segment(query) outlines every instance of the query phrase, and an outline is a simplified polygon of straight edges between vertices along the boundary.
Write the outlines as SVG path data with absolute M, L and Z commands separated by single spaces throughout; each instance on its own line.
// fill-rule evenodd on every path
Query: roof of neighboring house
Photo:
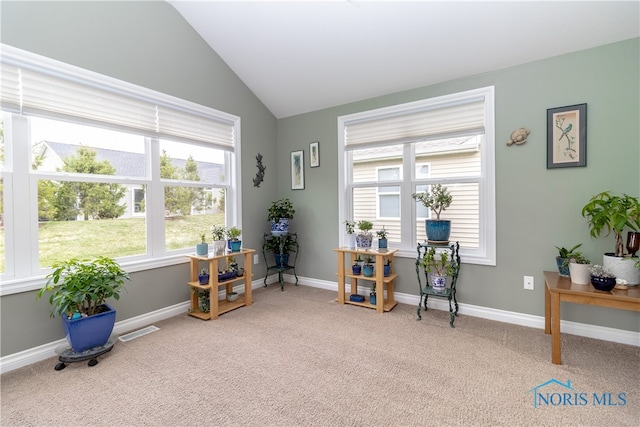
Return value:
M 125 176 L 141 177 L 145 176 L 145 169 L 144 154 L 124 151 L 100 148 L 90 147 L 96 154 L 97 161 L 108 161 L 116 170 L 116 175 Z M 208 183 L 218 183 L 222 182 L 222 176 L 224 172 L 224 164 L 196 161 L 198 171 L 201 181 Z M 45 157 L 47 148 L 51 150 L 55 155 L 62 159 L 76 155 L 78 149 L 83 145 L 48 141 L 43 141 Z M 186 160 L 172 158 L 172 164 L 177 167 L 183 170 L 186 164 Z

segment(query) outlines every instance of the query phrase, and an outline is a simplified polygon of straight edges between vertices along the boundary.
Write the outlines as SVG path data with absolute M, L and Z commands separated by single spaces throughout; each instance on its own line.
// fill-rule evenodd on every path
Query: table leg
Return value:
M 560 293 L 553 293 L 551 296 L 551 340 L 552 362 L 554 364 L 561 364 L 561 354 L 560 319 Z
M 344 253 L 339 251 L 338 252 L 338 303 L 343 304 L 345 303 L 345 272 Z
M 549 287 L 545 284 L 544 290 L 545 304 L 545 334 L 550 334 L 551 332 L 551 312 L 550 301 L 551 297 Z

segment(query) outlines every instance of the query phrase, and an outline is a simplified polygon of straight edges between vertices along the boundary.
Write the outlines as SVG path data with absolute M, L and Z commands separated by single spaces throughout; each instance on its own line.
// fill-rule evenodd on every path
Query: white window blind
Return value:
M 3 109 L 21 114 L 64 119 L 81 122 L 98 123 L 120 130 L 170 139 L 211 144 L 228 151 L 233 151 L 235 139 L 235 117 L 221 112 L 83 69 L 59 62 L 2 44 L 1 59 L 1 104 Z
M 484 132 L 484 98 L 480 97 L 463 102 L 431 105 L 419 107 L 411 106 L 405 111 L 396 111 L 392 114 L 383 114 L 363 120 L 356 120 L 345 124 L 345 144 L 347 149 L 357 149 L 382 143 L 386 144 L 398 144 L 415 142 L 428 139 L 440 139 Z

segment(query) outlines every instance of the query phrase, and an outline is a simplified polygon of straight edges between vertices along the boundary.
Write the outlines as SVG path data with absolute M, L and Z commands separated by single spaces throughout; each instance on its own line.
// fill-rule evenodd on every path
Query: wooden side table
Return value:
M 397 274 L 393 273 L 393 264 L 394 256 L 398 249 L 361 249 L 337 248 L 333 250 L 338 253 L 338 296 L 337 301 L 341 304 L 347 304 L 376 309 L 377 312 L 381 313 L 392 310 L 397 304 L 394 298 L 394 282 Z M 367 296 L 363 302 L 353 301 L 350 300 L 350 295 L 354 295 L 358 294 L 358 280 L 370 281 L 376 283 L 376 305 L 371 304 Z M 367 277 L 362 274 L 353 276 L 351 268 L 358 255 L 364 258 L 370 256 L 375 258 L 375 277 Z M 384 264 L 387 259 L 391 261 L 391 273 L 386 278 L 384 275 Z M 350 278 L 350 294 L 346 296 L 345 285 L 346 278 Z M 349 265 L 345 265 L 345 255 L 350 261 Z M 388 297 L 384 298 L 385 286 Z
M 205 320 L 217 319 L 219 315 L 243 306 L 250 306 L 252 303 L 252 269 L 251 254 L 256 251 L 253 249 L 242 248 L 239 252 L 226 252 L 225 254 L 217 256 L 210 256 L 188 255 L 190 259 L 190 280 L 187 284 L 191 289 L 191 303 L 189 315 Z M 222 282 L 218 282 L 218 273 L 220 260 L 224 259 L 229 256 L 243 256 L 243 261 L 244 275 L 240 277 L 236 277 Z M 218 290 L 219 286 L 225 286 L 225 295 L 233 291 L 233 283 L 244 282 L 244 295 L 239 295 L 236 301 L 230 302 L 225 298 L 218 300 Z M 208 313 L 199 309 L 198 290 L 209 292 L 210 309 Z M 204 285 L 200 284 L 198 279 L 201 263 L 207 263 L 210 275 L 209 283 Z

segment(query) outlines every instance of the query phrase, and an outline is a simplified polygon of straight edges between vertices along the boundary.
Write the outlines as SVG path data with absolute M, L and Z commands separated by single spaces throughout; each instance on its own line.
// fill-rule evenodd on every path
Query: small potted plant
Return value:
M 295 249 L 295 242 L 292 236 L 287 234 L 288 235 L 275 236 L 265 239 L 264 246 L 265 250 L 274 254 L 274 256 L 276 267 L 282 268 L 287 266 L 289 262 L 289 256 Z
M 62 319 L 63 327 L 69 343 L 75 352 L 80 352 L 103 345 L 108 341 L 115 323 L 116 311 L 105 301 L 110 298 L 119 300 L 121 292 L 125 291 L 125 282 L 131 279 L 115 260 L 107 257 L 99 257 L 91 261 L 85 261 L 74 258 L 53 264 L 53 271 L 46 276 L 46 285 L 37 293 L 37 298 L 41 298 L 45 292 L 52 292 L 48 299 L 51 306 L 51 318 L 58 314 Z
M 353 275 L 360 275 L 362 270 L 362 265 L 357 261 L 359 260 L 354 260 L 352 267 L 352 271 Z
M 370 293 L 370 304 L 372 305 L 376 305 L 377 303 L 376 283 L 377 282 L 372 282 Z
M 353 221 L 346 220 L 345 223 L 346 235 L 346 239 L 345 243 L 348 248 L 355 248 L 356 246 L 355 233 L 354 235 L 356 223 Z
M 381 249 L 385 249 L 388 247 L 387 232 L 383 225 L 382 229 L 377 231 L 376 233 L 378 237 L 378 248 Z
M 390 275 L 391 271 L 391 259 L 387 258 L 383 267 L 384 269 L 383 273 L 384 277 L 388 277 Z
M 558 249 L 558 256 L 556 256 L 556 260 L 559 271 L 560 276 L 568 277 L 570 275 L 568 270 L 569 266 L 569 261 L 574 254 L 574 251 L 583 244 L 578 244 L 573 247 L 570 250 L 563 247 L 554 246 Z
M 268 210 L 268 215 L 267 220 L 271 222 L 271 231 L 273 235 L 282 235 L 288 233 L 289 225 L 289 221 L 294 218 L 295 210 L 291 201 L 287 198 L 282 198 L 272 203 Z
M 359 231 L 356 235 L 356 247 L 364 249 L 371 248 L 372 238 L 373 240 L 373 235 L 371 231 L 373 227 L 373 222 L 366 220 L 361 220 L 357 222 L 357 227 Z
M 584 256 L 581 252 L 575 251 L 565 262 L 569 269 L 570 273 L 571 281 L 577 284 L 589 284 L 590 280 L 590 275 L 591 261 Z M 563 262 L 563 266 L 565 265 Z
M 239 238 L 241 234 L 241 229 L 234 226 L 225 231 L 228 239 L 228 248 L 233 252 L 239 252 L 241 248 L 241 241 Z
M 616 278 L 613 273 L 603 266 L 597 264 L 590 267 L 590 281 L 593 287 L 598 290 L 608 292 L 614 288 L 616 284 Z
M 207 256 L 208 254 L 208 244 L 206 241 L 206 236 L 203 232 L 200 237 L 200 242 L 196 244 L 196 254 L 200 256 Z
M 432 186 L 430 191 L 426 190 L 422 192 L 412 194 L 412 197 L 417 201 L 421 202 L 424 206 L 432 211 L 436 216 L 435 220 L 431 219 L 425 220 L 425 230 L 428 241 L 437 242 L 449 242 L 451 227 L 451 220 L 440 220 L 441 213 L 447 209 L 452 204 L 452 197 L 448 189 L 440 184 L 436 184 Z
M 605 191 L 593 196 L 583 208 L 581 212 L 583 217 L 587 219 L 590 230 L 591 238 L 599 238 L 603 233 L 606 237 L 613 232 L 615 239 L 615 244 L 613 253 L 605 253 L 603 257 L 603 266 L 613 272 L 618 278 L 626 280 L 628 284 L 640 284 L 640 269 L 634 266 L 635 260 L 630 257 L 625 257 L 622 233 L 627 228 L 635 232 L 640 231 L 640 202 L 638 198 L 625 194 L 617 195 L 609 191 Z
M 456 266 L 454 261 L 450 257 L 448 251 L 443 251 L 438 253 L 434 247 L 429 247 L 422 259 L 419 261 L 419 265 L 427 272 L 430 273 L 432 287 L 436 290 L 444 290 L 446 283 L 446 279 L 454 274 Z
M 225 246 L 225 242 L 226 232 L 224 227 L 219 225 L 214 225 L 211 231 L 214 247 L 214 256 L 219 256 L 224 254 Z
M 204 268 L 200 271 L 199 277 L 198 275 L 199 283 L 202 285 L 208 285 L 209 283 L 210 275 L 208 269 Z
M 374 273 L 374 268 L 373 259 L 371 256 L 367 256 L 365 259 L 363 267 L 363 273 L 365 277 L 373 277 Z

